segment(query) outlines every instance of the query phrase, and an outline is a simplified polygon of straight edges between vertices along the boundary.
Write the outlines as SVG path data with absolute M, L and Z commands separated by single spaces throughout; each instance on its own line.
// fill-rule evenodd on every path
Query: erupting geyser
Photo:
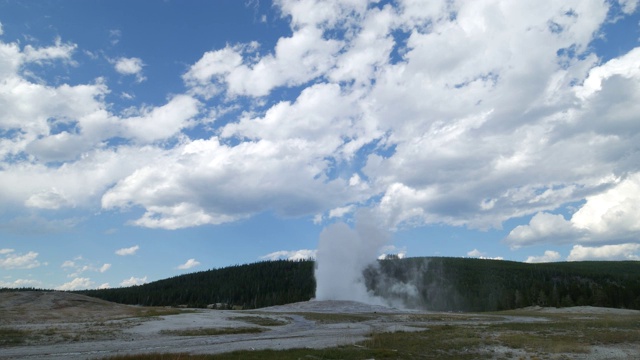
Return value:
M 356 215 L 356 224 L 354 229 L 343 223 L 333 224 L 324 229 L 320 235 L 319 243 L 316 258 L 316 300 L 348 300 L 374 304 L 384 304 L 383 300 L 375 296 L 367 290 L 364 280 L 363 273 L 364 269 L 376 262 L 379 249 L 390 241 L 391 237 L 389 232 L 379 226 L 380 223 L 370 211 L 361 210 Z

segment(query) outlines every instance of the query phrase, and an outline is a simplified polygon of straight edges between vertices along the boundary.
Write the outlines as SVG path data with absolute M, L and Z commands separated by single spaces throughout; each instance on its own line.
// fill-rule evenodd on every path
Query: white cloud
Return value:
M 62 263 L 61 268 L 68 272 L 67 277 L 74 278 L 78 278 L 83 273 L 88 271 L 93 272 L 98 272 L 103 273 L 110 269 L 111 264 L 106 263 L 100 266 L 85 259 L 81 255 L 71 260 L 67 260 Z
M 12 282 L 0 281 L 0 287 L 9 288 L 15 288 L 34 287 L 38 287 L 42 285 L 42 282 L 37 280 L 31 279 L 18 279 Z
M 84 278 L 78 277 L 80 278 L 76 278 L 69 282 L 63 284 L 57 287 L 56 286 L 56 290 L 66 291 L 73 290 L 87 289 L 91 288 L 94 284 L 95 283 L 89 279 L 91 278 Z
M 109 36 L 111 45 L 117 45 L 119 42 L 122 35 L 122 31 L 118 29 L 112 29 L 110 30 L 109 31 Z
M 266 255 L 260 257 L 260 259 L 267 260 L 271 260 L 273 261 L 282 259 L 295 261 L 300 260 L 315 259 L 317 251 L 318 250 L 302 249 L 301 250 L 285 251 L 287 250 L 278 251 L 270 253 Z
M 332 208 L 329 212 L 329 218 L 340 218 L 347 214 L 351 213 L 355 210 L 355 206 L 351 205 L 348 206 L 340 207 L 333 209 Z
M 139 58 L 134 57 L 130 58 L 122 57 L 114 60 L 115 66 L 115 70 L 119 73 L 125 75 L 136 75 L 137 82 L 141 82 L 147 79 L 142 75 L 142 70 L 144 66 L 143 61 Z
M 29 62 L 41 63 L 51 60 L 62 60 L 67 62 L 71 62 L 71 57 L 77 46 L 76 44 L 63 44 L 60 38 L 56 38 L 54 46 L 38 48 L 28 45 L 25 46 L 23 51 L 24 61 Z
M 530 256 L 524 261 L 527 263 L 542 263 L 559 261 L 561 257 L 559 253 L 555 251 L 548 250 L 544 252 L 544 255 L 538 256 Z
M 640 69 L 636 66 L 640 59 L 640 48 L 635 48 L 628 53 L 618 58 L 615 58 L 600 66 L 591 69 L 587 78 L 581 86 L 575 88 L 576 93 L 579 98 L 586 99 L 592 96 L 596 93 L 602 90 L 603 84 L 606 80 L 616 76 L 619 76 L 627 79 L 640 78 Z
M 554 215 L 546 213 L 537 213 L 527 225 L 521 225 L 512 230 L 505 241 L 515 248 L 524 245 L 554 242 L 554 243 L 571 241 L 581 243 L 624 242 L 638 238 L 640 234 L 640 195 L 640 173 L 635 173 L 620 181 L 614 182 L 613 186 L 598 194 L 586 197 L 586 202 L 567 220 L 561 215 Z
M 103 273 L 110 269 L 112 265 L 107 263 L 106 263 L 102 265 L 98 271 L 101 273 Z
M 567 259 L 569 261 L 600 260 L 632 260 L 636 261 L 640 260 L 640 244 L 636 243 L 624 243 L 626 244 L 606 245 L 598 247 L 588 247 L 580 245 L 574 245 Z
M 407 253 L 407 252 L 406 248 L 399 248 L 394 245 L 384 245 L 379 251 L 380 255 L 379 253 L 378 260 L 383 260 L 387 258 L 391 255 L 396 256 L 401 259 L 406 257 Z
M 316 213 L 334 204 L 338 204 L 348 199 L 358 200 L 362 193 L 348 191 L 344 179 L 327 180 L 321 173 L 325 165 L 321 157 L 309 159 L 308 153 L 316 150 L 312 144 L 299 140 L 276 142 L 263 140 L 243 143 L 234 147 L 226 146 L 216 137 L 206 140 L 197 140 L 183 146 L 174 148 L 166 157 L 140 169 L 111 188 L 102 198 L 102 205 L 104 209 L 120 208 L 141 204 L 147 212 L 133 224 L 146 227 L 172 229 L 209 224 L 220 224 L 239 220 L 268 209 L 274 210 L 279 214 L 287 216 L 298 216 Z
M 134 255 L 139 249 L 140 248 L 139 245 L 137 245 L 127 248 L 122 248 L 115 251 L 115 254 L 122 256 Z
M 147 276 L 146 276 L 142 278 L 137 278 L 132 276 L 128 279 L 123 280 L 120 284 L 121 287 L 126 287 L 140 285 L 145 284 L 147 281 Z
M 195 259 L 191 258 L 192 259 L 188 259 L 185 263 L 178 266 L 177 268 L 181 270 L 183 270 L 190 269 L 199 265 L 200 265 L 200 262 L 196 261 Z
M 0 36 L 4 34 L 3 26 L 1 22 L 0 23 Z
M 355 0 L 341 1 L 325 2 L 314 0 L 293 1 L 291 0 L 277 0 L 276 3 L 282 12 L 283 16 L 291 16 L 292 27 L 296 28 L 309 26 L 326 27 L 330 28 L 336 25 L 338 22 L 343 21 L 349 16 L 355 16 L 357 17 L 367 9 L 368 2 L 364 0 Z
M 477 249 L 470 250 L 472 251 L 467 252 L 467 256 L 472 257 L 477 257 L 477 258 L 485 256 L 485 253 L 482 252 Z
M 323 31 L 315 27 L 308 26 L 296 30 L 291 37 L 279 39 L 275 47 L 273 54 L 269 54 L 254 61 L 244 59 L 243 55 L 252 55 L 257 48 L 257 43 L 252 43 L 245 46 L 238 45 L 206 53 L 183 77 L 186 83 L 197 93 L 209 97 L 225 88 L 231 96 L 239 95 L 260 96 L 267 96 L 273 88 L 285 85 L 292 86 L 303 84 L 321 75 L 333 66 L 335 59 L 334 55 L 339 51 L 340 45 L 339 41 L 323 38 Z
M 234 44 L 205 53 L 182 74 L 188 94 L 174 94 L 157 106 L 136 105 L 118 114 L 107 100 L 112 91 L 103 78 L 86 84 L 48 84 L 25 74 L 25 65 L 48 66 L 53 60 L 71 64 L 76 46 L 58 39 L 49 47 L 0 42 L 0 209 L 27 207 L 30 211 L 97 208 L 110 211 L 141 207 L 143 215 L 131 223 L 139 226 L 168 229 L 233 222 L 269 210 L 283 216 L 341 216 L 359 206 L 372 206 L 389 228 L 440 224 L 484 229 L 501 227 L 506 220 L 532 216 L 530 223 L 514 228 L 505 241 L 512 247 L 543 243 L 627 243 L 638 237 L 640 138 L 637 116 L 640 111 L 640 70 L 637 66 L 640 48 L 602 63 L 591 42 L 602 33 L 612 3 L 596 0 L 516 2 L 482 1 L 459 3 L 399 1 L 378 8 L 363 0 L 326 2 L 281 0 L 274 3 L 291 29 L 269 48 L 254 42 Z M 139 58 L 119 58 L 113 64 L 121 74 L 142 77 L 144 64 Z M 620 1 L 624 13 L 637 8 L 637 1 Z M 579 208 L 573 215 L 558 215 L 577 203 Z M 279 88 L 286 88 L 282 97 L 267 97 Z M 189 130 L 206 128 L 195 140 Z M 122 34 L 115 30 L 110 36 L 115 42 Z
M 140 116 L 131 117 L 123 120 L 122 123 L 123 132 L 129 137 L 137 140 L 143 143 L 149 143 L 155 141 L 169 138 L 177 133 L 182 129 L 188 126 L 188 121 L 199 113 L 198 106 L 200 102 L 189 96 L 183 95 L 179 95 L 174 97 L 165 105 L 151 109 Z
M 0 254 L 5 256 L 0 257 L 0 268 L 7 269 L 30 269 L 39 267 L 42 264 L 37 260 L 38 254 L 37 252 L 31 251 L 25 254 L 21 254 L 17 253 L 12 249 L 1 249 Z
M 495 260 L 502 260 L 505 258 L 501 257 L 488 257 L 486 253 L 481 251 L 477 249 L 470 250 L 472 251 L 467 252 L 467 256 L 474 258 L 484 259 Z
M 621 6 L 624 13 L 628 14 L 632 14 L 636 9 L 638 5 L 639 0 L 618 0 Z
M 107 289 L 111 288 L 109 284 L 110 283 L 105 283 L 101 284 L 98 288 L 99 289 Z
M 558 243 L 559 242 L 574 240 L 580 236 L 579 230 L 576 228 L 560 214 L 551 214 L 542 212 L 536 214 L 530 221 L 528 225 L 519 225 L 512 230 L 507 237 L 506 241 L 513 248 L 517 248 L 523 245 L 529 245 L 537 243 L 552 242 Z

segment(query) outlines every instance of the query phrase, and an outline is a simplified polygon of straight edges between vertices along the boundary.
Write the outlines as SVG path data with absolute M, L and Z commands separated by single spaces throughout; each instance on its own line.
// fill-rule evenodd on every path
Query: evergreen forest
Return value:
M 363 272 L 363 279 L 371 294 L 386 299 L 392 306 L 439 311 L 493 311 L 535 306 L 565 307 L 574 306 L 594 306 L 636 309 L 640 310 L 640 261 L 594 261 L 529 264 L 509 261 L 462 258 L 422 258 L 391 259 L 378 261 Z M 260 262 L 192 273 L 131 287 L 77 291 L 75 292 L 119 303 L 152 306 L 170 306 L 209 307 L 221 309 L 237 308 L 250 309 L 310 300 L 315 294 L 314 262 L 310 260 L 298 261 L 279 260 Z M 14 291 L 17 289 L 1 289 L 0 291 Z

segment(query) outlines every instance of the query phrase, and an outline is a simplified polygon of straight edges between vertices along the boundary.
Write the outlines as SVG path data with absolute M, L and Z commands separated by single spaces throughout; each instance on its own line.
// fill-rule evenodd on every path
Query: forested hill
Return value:
M 640 261 L 606 262 L 574 262 L 531 264 L 507 261 L 459 258 L 407 258 L 381 261 L 365 271 L 366 285 L 373 293 L 391 300 L 397 305 L 441 311 L 489 311 L 516 308 L 535 305 L 556 307 L 584 305 L 640 309 Z M 314 297 L 315 283 L 313 273 L 314 261 L 268 261 L 188 274 L 133 287 L 84 291 L 80 293 L 120 303 L 162 306 L 186 305 L 198 308 L 217 303 L 256 308 L 308 300 Z
M 132 287 L 81 291 L 80 293 L 119 303 L 153 306 L 170 306 L 187 305 L 191 307 L 205 307 L 210 304 L 222 304 L 222 307 L 233 306 L 241 306 L 245 308 L 256 308 L 309 300 L 315 295 L 315 280 L 313 275 L 314 261 L 261 261 L 253 264 L 241 265 L 187 274 Z
M 546 263 L 532 264 L 508 261 L 461 258 L 407 258 L 382 261 L 365 272 L 367 287 L 376 294 L 411 308 L 424 308 L 436 311 L 491 311 L 518 308 L 535 305 L 557 307 L 580 306 L 593 306 L 640 309 L 640 261 L 597 261 Z

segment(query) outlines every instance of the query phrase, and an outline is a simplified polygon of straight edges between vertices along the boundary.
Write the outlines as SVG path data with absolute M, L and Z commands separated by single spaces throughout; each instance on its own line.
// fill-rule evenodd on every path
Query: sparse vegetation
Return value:
M 334 313 L 297 313 L 307 319 L 321 324 L 344 323 L 352 323 L 361 322 L 373 319 L 375 315 L 363 314 Z
M 263 316 L 239 316 L 237 317 L 232 317 L 228 320 L 235 320 L 262 326 L 268 326 L 266 327 L 275 326 L 283 326 L 289 323 L 286 321 L 272 318 Z
M 452 323 L 427 326 L 426 330 L 414 332 L 375 332 L 365 341 L 348 346 L 342 346 L 326 349 L 307 349 L 238 351 L 229 353 L 213 355 L 159 354 L 111 357 L 110 360 L 129 360 L 133 359 L 154 360 L 182 359 L 201 360 L 260 359 L 369 359 L 486 359 L 535 358 L 564 358 L 563 354 L 577 356 L 591 352 L 590 345 L 615 347 L 621 344 L 637 344 L 640 340 L 640 315 L 623 316 L 601 315 L 591 315 L 587 318 L 580 314 L 553 314 L 522 310 L 517 312 L 500 312 L 488 318 L 490 321 L 483 323 L 467 324 L 468 317 L 446 318 Z M 497 321 L 505 315 L 523 317 L 523 321 L 514 322 Z
M 132 313 L 132 317 L 142 318 L 146 318 L 164 316 L 175 315 L 187 313 L 192 313 L 194 310 L 185 310 L 172 308 L 158 307 L 139 307 L 141 308 L 136 308 L 134 312 Z
M 260 333 L 266 330 L 255 327 L 236 327 L 232 328 L 200 328 L 194 329 L 172 330 L 164 330 L 159 333 L 164 335 L 181 336 L 217 336 L 224 335 L 247 334 L 251 334 Z
M 11 328 L 0 328 L 0 347 L 9 346 L 13 346 L 23 344 L 31 333 L 28 331 Z

